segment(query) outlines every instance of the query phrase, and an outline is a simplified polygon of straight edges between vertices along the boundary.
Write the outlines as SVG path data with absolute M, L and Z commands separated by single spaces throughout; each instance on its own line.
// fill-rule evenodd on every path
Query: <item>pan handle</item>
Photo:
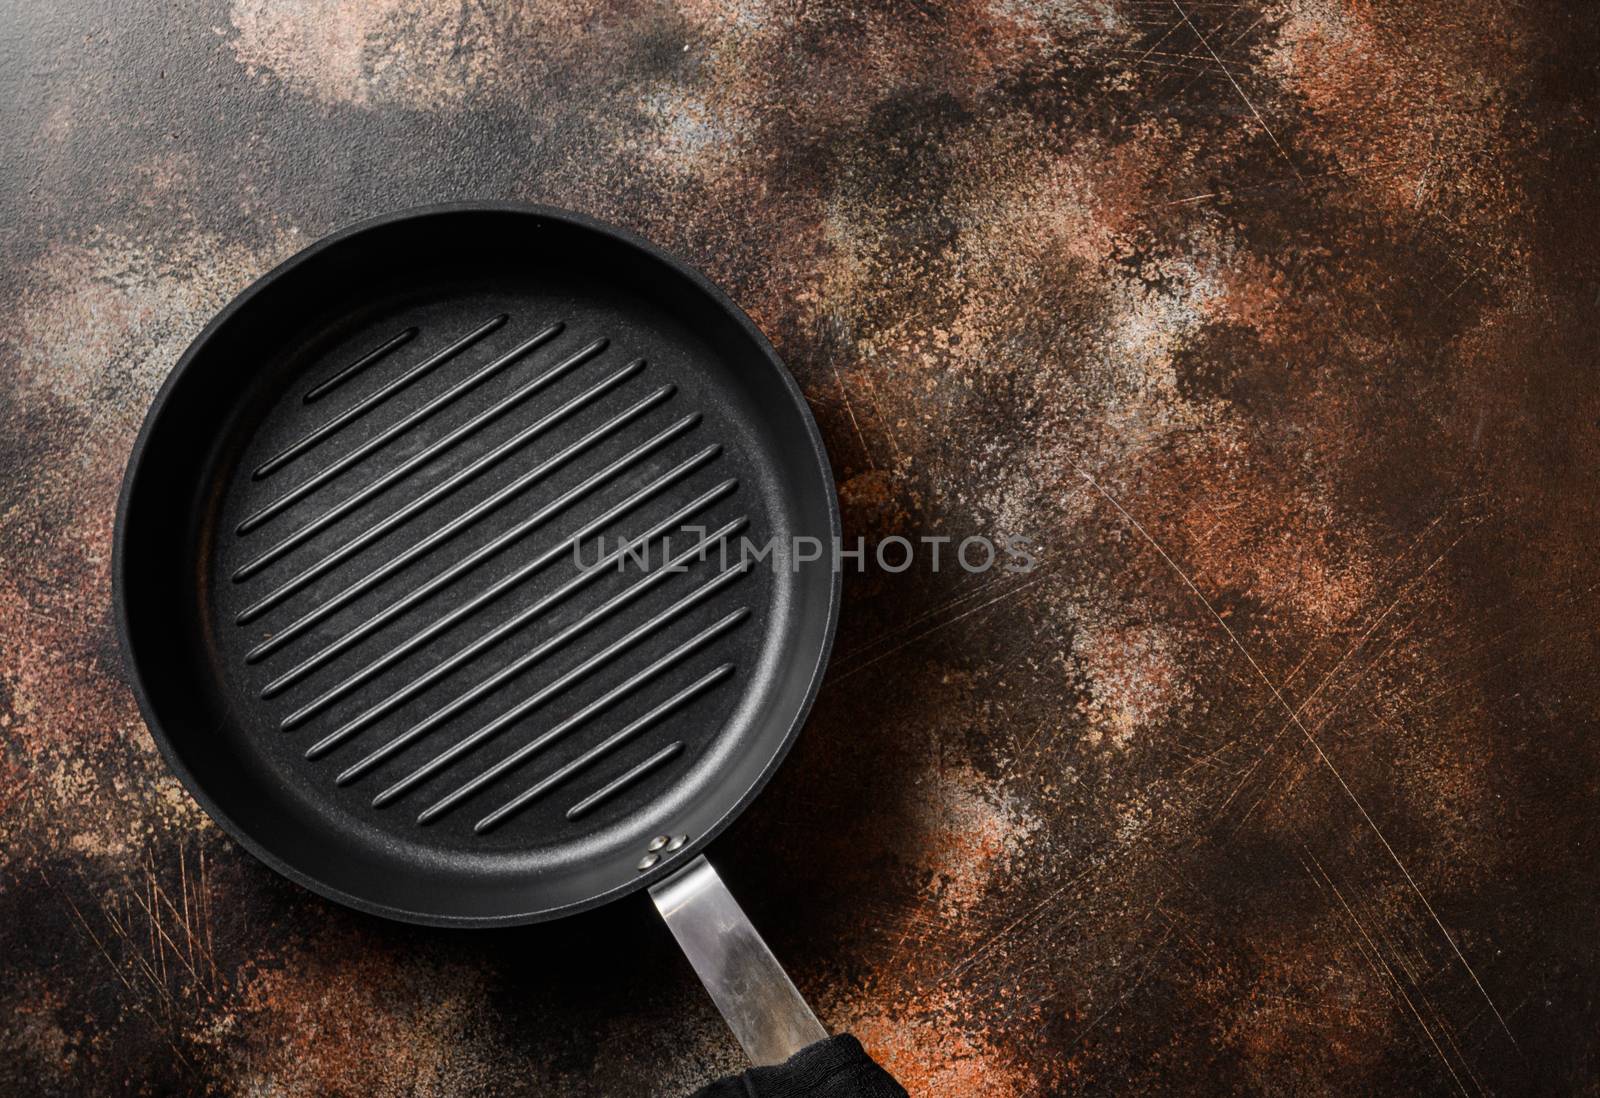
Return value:
M 802 1049 L 829 1036 L 710 863 L 701 854 L 679 872 L 648 889 L 653 902 L 741 1046 L 756 1066 L 780 1064 Z
M 692 1098 L 779 1094 L 817 1098 L 907 1098 L 905 1091 L 846 1034 L 831 1039 L 705 856 L 699 856 L 677 873 L 650 888 L 651 898 L 733 1033 L 756 1067 L 744 1075 L 712 1084 Z

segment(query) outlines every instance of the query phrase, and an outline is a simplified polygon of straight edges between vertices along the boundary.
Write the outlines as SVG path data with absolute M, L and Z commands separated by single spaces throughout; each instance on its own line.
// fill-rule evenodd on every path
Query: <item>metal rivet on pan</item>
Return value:
M 668 844 L 670 840 L 669 836 L 663 835 L 658 835 L 651 840 L 647 847 L 647 851 L 653 853 L 660 850 Z
M 637 869 L 642 872 L 648 870 L 657 864 L 660 859 L 660 855 L 652 852 L 645 855 L 637 864 Z
M 681 835 L 675 837 L 670 840 L 665 847 L 667 853 L 675 852 L 680 849 L 688 842 L 688 835 Z

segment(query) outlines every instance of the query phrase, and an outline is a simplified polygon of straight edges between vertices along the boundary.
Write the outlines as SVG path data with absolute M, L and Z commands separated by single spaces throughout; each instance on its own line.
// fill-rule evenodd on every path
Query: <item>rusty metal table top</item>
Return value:
M 164 771 L 131 698 L 110 626 L 109 546 L 118 477 L 149 397 L 211 313 L 250 281 L 318 236 L 366 215 L 422 202 L 484 197 L 560 204 L 646 234 L 708 272 L 771 336 L 812 402 L 832 453 L 848 539 L 1021 533 L 1038 543 L 1035 572 L 850 574 L 837 653 L 811 724 L 776 782 L 718 850 L 728 878 L 827 1026 L 852 1031 L 918 1095 L 1594 1093 L 1600 1069 L 1600 744 L 1596 180 L 1600 9 L 1493 2 L 1050 0 L 478 4 L 413 0 L 103 5 L 8 5 L 0 48 L 0 553 L 0 1087 L 11 1093 L 678 1095 L 741 1064 L 739 1053 L 645 901 L 518 932 L 450 933 L 389 924 L 334 907 L 279 879 L 224 838 Z M 597 933 L 629 944 L 594 961 Z

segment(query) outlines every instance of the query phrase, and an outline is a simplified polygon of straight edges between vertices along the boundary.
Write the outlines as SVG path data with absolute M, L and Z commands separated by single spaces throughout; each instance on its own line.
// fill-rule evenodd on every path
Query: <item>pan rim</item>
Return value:
M 319 255 L 364 234 L 388 229 L 401 223 L 466 214 L 499 213 L 527 216 L 592 232 L 659 262 L 699 292 L 747 338 L 790 402 L 809 443 L 824 494 L 830 536 L 836 544 L 842 532 L 836 483 L 822 434 L 800 386 L 764 333 L 726 293 L 693 265 L 635 233 L 581 213 L 543 204 L 505 200 L 471 200 L 417 205 L 362 219 L 320 238 L 270 269 L 229 300 L 196 335 L 158 388 L 133 443 L 119 486 L 112 543 L 112 609 L 121 660 L 143 721 L 169 771 L 224 833 L 270 869 L 322 897 L 361 912 L 407 923 L 436 927 L 497 928 L 551 921 L 620 900 L 677 871 L 728 829 L 767 785 L 790 752 L 816 701 L 835 639 L 841 603 L 842 578 L 838 569 L 829 569 L 829 603 L 809 680 L 791 719 L 769 760 L 732 806 L 674 857 L 609 890 L 557 907 L 495 915 L 444 914 L 373 902 L 290 864 L 236 822 L 193 775 L 157 713 L 141 674 L 128 612 L 127 585 L 127 514 L 144 455 L 175 389 L 203 357 L 206 348 L 231 319 L 262 292 Z

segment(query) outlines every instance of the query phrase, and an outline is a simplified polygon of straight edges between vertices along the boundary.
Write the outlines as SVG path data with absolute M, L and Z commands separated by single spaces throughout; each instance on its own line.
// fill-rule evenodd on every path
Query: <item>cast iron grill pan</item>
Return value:
M 639 241 L 572 215 L 528 207 L 476 206 L 421 210 L 361 225 L 301 253 L 240 296 L 192 345 L 155 402 L 131 460 L 119 514 L 115 571 L 118 619 L 145 717 L 175 772 L 227 830 L 271 865 L 327 896 L 392 917 L 445 925 L 527 922 L 594 905 L 670 873 L 731 820 L 781 761 L 814 695 L 837 615 L 837 583 L 828 562 L 756 561 L 740 548 L 813 536 L 825 545 L 838 528 L 831 478 L 815 426 L 793 381 L 749 321 L 704 279 Z M 691 837 L 647 872 L 637 868 L 652 835 Z

